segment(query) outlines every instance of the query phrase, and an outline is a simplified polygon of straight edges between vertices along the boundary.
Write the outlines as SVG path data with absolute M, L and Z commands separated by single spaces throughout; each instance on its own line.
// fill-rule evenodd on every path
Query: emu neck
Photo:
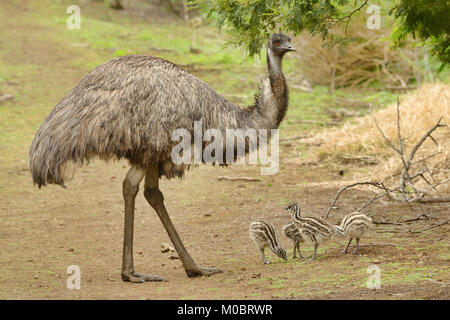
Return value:
M 302 219 L 300 215 L 300 212 L 292 211 L 291 212 L 292 221 L 295 223 L 293 224 L 300 223 L 302 222 Z
M 286 113 L 288 98 L 288 94 L 285 79 L 282 70 L 282 56 L 275 55 L 268 49 L 267 55 L 268 78 L 262 83 L 261 90 L 261 95 L 257 103 L 255 122 L 255 127 L 270 129 L 278 128 Z
M 269 74 L 271 81 L 275 81 L 281 77 L 283 77 L 282 68 L 282 56 L 278 56 L 273 54 L 272 50 L 268 50 L 267 53 L 267 63 Z

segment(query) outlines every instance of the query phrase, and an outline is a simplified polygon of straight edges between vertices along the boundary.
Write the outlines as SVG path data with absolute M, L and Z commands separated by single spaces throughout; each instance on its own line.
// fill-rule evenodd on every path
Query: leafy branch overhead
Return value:
M 333 1 L 327 0 L 193 0 L 193 2 L 203 9 L 211 17 L 216 19 L 220 27 L 224 27 L 232 36 L 231 42 L 246 48 L 250 56 L 259 54 L 269 35 L 274 32 L 283 32 L 292 34 L 296 36 L 305 31 L 314 34 L 320 35 L 331 42 L 346 41 L 347 35 L 343 38 L 336 33 L 336 27 L 342 26 L 346 31 L 353 15 L 367 9 L 369 0 L 337 0 Z M 400 46 L 407 37 L 411 35 L 422 40 L 429 40 L 432 45 L 433 53 L 437 55 L 444 64 L 450 64 L 449 35 L 450 23 L 447 22 L 450 15 L 450 5 L 448 1 L 434 0 L 397 0 L 395 1 L 381 1 L 380 6 L 383 14 L 394 16 L 396 23 L 392 36 L 395 43 Z

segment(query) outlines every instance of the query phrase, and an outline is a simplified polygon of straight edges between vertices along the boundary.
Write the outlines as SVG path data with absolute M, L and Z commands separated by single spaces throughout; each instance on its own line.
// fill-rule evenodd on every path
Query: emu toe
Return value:
M 132 272 L 128 274 L 122 274 L 122 278 L 124 282 L 125 281 L 135 283 L 142 283 L 147 281 L 150 282 L 167 282 L 168 280 L 167 278 L 162 276 L 156 275 L 149 275 L 137 272 Z
M 192 271 L 186 270 L 187 276 L 190 277 L 191 277 L 210 276 L 218 273 L 222 273 L 223 272 L 221 269 L 213 268 L 199 268 L 198 270 L 194 270 Z

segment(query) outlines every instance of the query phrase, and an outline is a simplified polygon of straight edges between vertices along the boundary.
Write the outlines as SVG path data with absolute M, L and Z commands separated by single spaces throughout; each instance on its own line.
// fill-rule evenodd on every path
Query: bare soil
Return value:
M 170 241 L 158 217 L 139 192 L 136 202 L 134 257 L 136 271 L 163 275 L 169 278 L 170 282 L 135 284 L 123 282 L 120 276 L 123 229 L 123 202 L 121 186 L 128 167 L 127 162 L 95 162 L 78 170 L 67 190 L 53 185 L 39 190 L 32 185 L 28 164 L 27 152 L 36 124 L 43 120 L 48 110 L 41 110 L 43 98 L 58 102 L 87 70 L 66 64 L 65 57 L 79 54 L 81 60 L 88 60 L 94 52 L 74 47 L 59 47 L 48 37 L 57 27 L 35 25 L 33 19 L 19 17 L 39 7 L 30 8 L 31 1 L 16 2 L 8 0 L 2 3 L 2 9 L 11 19 L 0 24 L 0 32 L 8 38 L 1 44 L 8 47 L 0 57 L 5 65 L 34 64 L 38 70 L 25 81 L 19 76 L 3 86 L 3 92 L 14 92 L 17 98 L 2 105 L 2 123 L 8 121 L 0 149 L 0 299 L 449 299 L 449 226 L 445 225 L 419 233 L 414 233 L 377 228 L 361 240 L 361 244 L 395 243 L 399 246 L 364 246 L 359 255 L 341 255 L 345 240 L 331 241 L 320 246 L 317 260 L 297 259 L 284 262 L 268 251 L 270 265 L 262 266 L 260 254 L 249 238 L 248 227 L 251 221 L 264 218 L 272 222 L 278 230 L 280 241 L 291 257 L 293 244 L 281 234 L 281 227 L 290 221 L 290 215 L 283 209 L 289 200 L 299 201 L 305 215 L 323 216 L 341 183 L 351 178 L 352 167 L 345 167 L 343 176 L 332 166 L 307 166 L 291 160 L 297 156 L 298 141 L 282 144 L 280 152 L 280 171 L 274 176 L 262 176 L 262 182 L 232 181 L 218 181 L 221 175 L 260 177 L 258 166 L 231 166 L 227 168 L 204 166 L 190 170 L 184 180 L 162 180 L 161 185 L 167 208 L 187 248 L 200 266 L 222 268 L 224 272 L 211 277 L 187 278 L 180 261 L 168 258 L 177 253 L 161 253 L 161 243 Z M 450 211 L 448 204 L 433 205 L 377 203 L 368 210 L 375 218 L 396 221 L 414 217 L 430 208 L 436 210 L 432 220 L 414 224 L 415 229 L 426 228 L 446 219 Z M 336 223 L 346 214 L 359 207 L 372 196 L 368 191 L 351 190 L 341 197 L 338 210 L 334 211 L 329 220 Z M 381 268 L 381 290 L 366 289 L 367 267 L 374 264 Z M 68 290 L 66 268 L 75 264 L 81 268 L 81 290 Z M 307 258 L 313 253 L 310 245 L 304 245 L 301 250 Z M 41 32 L 41 41 L 34 41 Z
M 322 299 L 448 299 L 448 227 L 436 228 L 420 234 L 373 232 L 362 240 L 362 244 L 395 243 L 405 247 L 383 246 L 363 247 L 360 255 L 340 254 L 345 241 L 332 241 L 323 245 L 316 261 L 297 259 L 284 262 L 269 252 L 270 265 L 264 266 L 260 263 L 260 255 L 249 238 L 248 227 L 251 221 L 263 218 L 273 222 L 280 233 L 282 225 L 291 219 L 282 206 L 291 198 L 299 201 L 307 215 L 323 215 L 337 188 L 319 182 L 342 179 L 336 173 L 321 169 L 290 165 L 275 176 L 263 177 L 263 182 L 217 181 L 219 175 L 244 176 L 258 176 L 258 168 L 237 166 L 228 168 L 205 166 L 195 169 L 183 180 L 162 181 L 162 189 L 165 195 L 167 208 L 188 249 L 199 265 L 220 268 L 225 272 L 211 277 L 187 278 L 179 260 L 168 258 L 177 253 L 161 253 L 161 244 L 169 240 L 157 216 L 139 192 L 136 204 L 135 233 L 135 267 L 140 272 L 162 274 L 171 280 L 166 283 L 133 284 L 122 282 L 120 276 L 123 216 L 121 182 L 127 170 L 126 163 L 103 163 L 99 161 L 77 171 L 75 178 L 66 190 L 53 186 L 39 190 L 32 187 L 28 179 L 22 180 L 30 186 L 20 192 L 12 192 L 9 197 L 1 199 L 2 232 L 1 236 L 4 247 L 1 258 L 0 298 L 15 299 L 267 299 L 275 298 Z M 412 208 L 406 205 L 373 206 L 372 211 L 377 213 L 394 212 L 398 217 L 414 216 L 425 210 L 427 206 L 415 204 Z M 336 210 L 330 220 L 336 222 L 352 207 L 358 207 L 369 195 L 359 190 L 343 198 L 346 210 Z M 381 269 L 382 290 L 370 290 L 365 287 L 367 266 L 377 264 Z M 71 265 L 79 265 L 82 275 L 82 290 L 68 290 L 66 286 L 66 268 Z M 12 177 L 29 175 L 25 163 L 9 173 Z M 292 255 L 292 243 L 280 234 L 280 241 Z M 311 246 L 305 245 L 302 249 L 305 256 L 311 255 Z

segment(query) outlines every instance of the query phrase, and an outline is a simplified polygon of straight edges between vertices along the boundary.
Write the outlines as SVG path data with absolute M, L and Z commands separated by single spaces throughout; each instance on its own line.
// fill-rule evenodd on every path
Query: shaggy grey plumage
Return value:
M 270 129 L 278 127 L 285 114 L 288 100 L 286 83 L 281 69 L 282 59 L 286 52 L 294 50 L 290 44 L 290 40 L 286 35 L 274 34 L 269 41 L 267 53 L 269 76 L 262 81 L 260 92 L 253 107 L 240 108 L 219 95 L 205 83 L 174 64 L 163 59 L 147 56 L 128 56 L 114 59 L 94 69 L 57 105 L 41 125 L 30 147 L 30 166 L 34 183 L 40 187 L 50 183 L 64 185 L 64 166 L 69 163 L 81 165 L 95 157 L 105 160 L 126 158 L 132 165 L 123 182 L 123 193 L 125 208 L 123 253 L 121 274 L 123 280 L 138 283 L 146 281 L 167 281 L 164 277 L 135 272 L 133 257 L 134 207 L 140 183 L 144 180 L 144 197 L 157 213 L 178 253 L 188 276 L 206 276 L 222 272 L 218 269 L 200 268 L 188 253 L 169 216 L 164 204 L 164 197 L 159 187 L 159 179 L 163 175 L 169 179 L 173 177 L 182 177 L 189 164 L 175 165 L 171 159 L 172 148 L 179 142 L 170 141 L 173 130 L 184 128 L 194 135 L 194 121 L 202 121 L 202 130 L 219 129 L 225 137 L 226 129 Z
M 287 106 L 287 87 L 281 69 L 282 55 L 268 53 L 269 76 L 262 81 L 260 94 L 254 106 L 249 108 L 241 108 L 226 100 L 205 83 L 171 62 L 158 58 L 140 55 L 120 57 L 99 66 L 85 76 L 80 82 L 53 110 L 41 125 L 30 147 L 30 165 L 34 183 L 40 187 L 52 183 L 64 186 L 63 166 L 69 161 L 79 166 L 95 157 L 105 160 L 126 158 L 133 165 L 145 168 L 152 164 L 158 164 L 160 173 L 168 178 L 183 176 L 188 166 L 184 164 L 176 165 L 171 161 L 171 150 L 178 142 L 171 141 L 171 133 L 178 128 L 185 128 L 193 135 L 194 121 L 202 121 L 204 130 L 211 128 L 222 130 L 225 137 L 225 129 L 277 128 L 285 114 Z M 284 39 L 282 35 L 272 36 Z

